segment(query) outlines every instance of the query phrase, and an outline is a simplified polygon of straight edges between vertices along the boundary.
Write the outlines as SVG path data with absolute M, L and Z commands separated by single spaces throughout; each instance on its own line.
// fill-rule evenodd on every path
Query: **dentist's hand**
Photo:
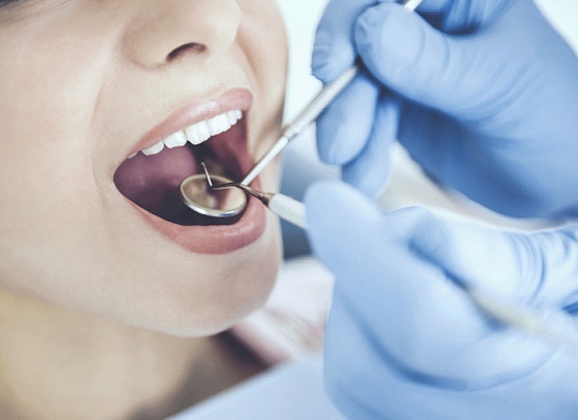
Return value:
M 569 47 L 551 27 L 530 0 L 425 0 L 413 14 L 389 0 L 331 0 L 319 25 L 313 57 L 313 73 L 325 83 L 335 79 L 359 57 L 366 69 L 318 121 L 318 145 L 321 157 L 328 163 L 343 165 L 343 178 L 372 197 L 379 194 L 387 181 L 389 170 L 388 149 L 396 137 L 430 176 L 440 184 L 452 187 L 490 208 L 511 216 L 578 215 L 578 117 L 578 59 Z
M 463 284 L 486 291 L 504 300 L 529 305 L 547 314 L 549 321 L 578 340 L 578 331 L 573 313 L 578 312 L 578 225 L 559 231 L 526 234 L 497 231 L 468 222 L 446 219 L 416 207 L 385 213 L 352 188 L 336 182 L 323 182 L 312 187 L 305 196 L 310 239 L 315 253 L 336 276 L 334 299 L 326 330 L 325 353 L 325 373 L 326 387 L 335 404 L 350 418 L 437 419 L 575 419 L 578 405 L 578 354 L 554 348 L 515 329 L 503 327 L 487 318 L 464 293 Z

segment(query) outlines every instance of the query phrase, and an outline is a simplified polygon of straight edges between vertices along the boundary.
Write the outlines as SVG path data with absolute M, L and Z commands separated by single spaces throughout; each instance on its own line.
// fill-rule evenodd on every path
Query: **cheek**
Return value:
M 90 151 L 96 147 L 92 131 L 91 121 L 99 96 L 99 91 L 107 74 L 106 70 L 110 65 L 110 36 L 106 36 L 96 28 L 86 28 L 81 31 L 70 27 L 75 20 L 71 17 L 68 23 L 49 14 L 25 21 L 23 27 L 5 28 L 0 33 L 0 123 L 1 128 L 0 155 L 5 172 L 34 182 L 35 177 L 41 177 L 48 186 L 59 185 L 81 175 L 89 174 Z
M 66 273 L 71 260 L 94 243 L 94 230 L 98 217 L 94 206 L 97 196 L 91 162 L 91 151 L 96 145 L 91 133 L 91 120 L 106 62 L 104 48 L 96 49 L 82 43 L 91 40 L 81 36 L 71 38 L 71 32 L 63 29 L 49 31 L 40 24 L 26 29 L 27 37 L 22 36 L 23 28 L 12 33 L 7 29 L 1 33 L 0 46 L 1 61 L 0 70 L 0 192 L 0 232 L 2 252 L 2 279 L 26 277 L 23 272 L 40 271 L 42 266 L 48 271 L 57 271 L 59 264 Z M 11 268 L 9 258 L 14 257 L 14 266 L 28 265 L 27 270 Z
M 103 71 L 97 53 L 90 57 L 82 46 L 77 49 L 57 49 L 35 38 L 13 53 L 0 68 L 0 124 L 2 130 L 0 137 L 0 192 L 3 202 L 11 205 L 2 207 L 2 228 L 10 228 L 14 218 L 36 227 L 38 232 L 49 228 L 51 223 L 72 215 L 71 222 L 87 212 L 84 197 L 89 198 L 94 185 L 89 152 L 95 146 L 91 133 L 91 118 L 100 84 L 98 73 Z M 0 50 L 4 53 L 7 46 L 0 42 Z
M 0 161 L 0 199 L 2 203 L 0 210 L 0 280 L 3 286 L 40 297 L 67 303 L 68 297 L 83 291 L 78 279 L 97 276 L 103 265 L 94 264 L 100 254 L 98 225 L 99 217 L 93 205 L 96 201 L 91 186 L 91 174 L 81 165 L 77 166 L 66 162 L 67 158 L 61 155 L 58 159 L 49 153 L 37 154 L 32 150 L 19 149 L 18 153 L 2 154 Z
M 263 96 L 269 99 L 268 109 L 280 109 L 284 97 L 287 72 L 288 49 L 286 33 L 284 22 L 274 1 L 268 0 L 240 0 L 244 18 L 239 37 L 241 45 L 252 64 L 259 79 L 259 84 L 262 88 Z
M 21 258 L 35 258 L 43 259 L 45 255 L 52 254 L 50 247 L 71 239 L 70 232 L 75 229 L 74 237 L 81 237 L 85 228 L 91 221 L 86 217 L 90 210 L 84 197 L 90 197 L 90 175 L 86 162 L 68 130 L 57 125 L 49 124 L 37 107 L 39 101 L 26 101 L 28 95 L 22 94 L 11 104 L 3 103 L 0 113 L 0 125 L 4 128 L 0 138 L 0 199 L 2 203 L 0 210 L 0 234 L 3 253 L 2 270 L 8 269 L 7 262 L 8 255 L 17 255 Z M 71 141 L 70 147 L 64 146 L 64 138 Z M 50 112 L 55 111 L 47 106 Z
M 16 66 L 9 75 L 0 73 L 0 97 L 11 97 L 12 101 L 2 101 L 0 108 L 0 126 L 2 130 L 0 137 L 0 198 L 3 204 L 0 210 L 0 230 L 3 240 L 3 247 L 34 249 L 44 244 L 67 241 L 70 237 L 70 231 L 75 230 L 74 237 L 81 237 L 93 221 L 93 210 L 89 204 L 95 197 L 94 184 L 88 151 L 90 144 L 88 140 L 88 115 L 91 108 L 90 96 L 81 101 L 61 80 L 51 80 L 48 68 L 45 76 L 33 69 L 21 70 Z M 37 84 L 44 84 L 41 95 Z

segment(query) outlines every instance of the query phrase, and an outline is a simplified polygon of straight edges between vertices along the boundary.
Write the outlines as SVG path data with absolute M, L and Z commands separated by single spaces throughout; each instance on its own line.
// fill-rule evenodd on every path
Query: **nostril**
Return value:
M 173 61 L 177 59 L 181 56 L 188 53 L 199 54 L 204 52 L 207 48 L 205 44 L 192 42 L 193 43 L 188 43 L 180 46 L 169 53 L 167 57 L 167 61 L 169 62 Z

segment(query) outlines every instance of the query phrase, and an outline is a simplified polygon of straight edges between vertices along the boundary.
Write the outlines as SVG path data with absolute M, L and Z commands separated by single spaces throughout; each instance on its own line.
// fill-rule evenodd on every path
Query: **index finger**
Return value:
M 354 64 L 357 54 L 354 44 L 353 28 L 358 17 L 368 8 L 384 2 L 395 2 L 395 0 L 330 0 L 323 14 L 317 29 L 313 54 L 312 70 L 315 77 L 325 83 L 332 82 Z M 424 0 L 400 0 L 396 2 L 411 11 L 415 10 Z
M 354 64 L 357 54 L 354 46 L 353 35 L 354 24 L 360 14 L 370 6 L 380 3 L 376 0 L 330 0 L 323 14 L 317 29 L 313 53 L 312 69 L 315 76 L 324 83 L 328 83 L 334 80 Z

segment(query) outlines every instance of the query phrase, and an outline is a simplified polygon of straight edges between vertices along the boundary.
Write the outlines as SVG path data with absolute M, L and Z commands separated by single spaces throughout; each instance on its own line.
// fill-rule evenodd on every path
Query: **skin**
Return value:
M 0 185 L 0 309 L 0 393 L 1 412 L 15 418 L 87 418 L 87 412 L 97 418 L 121 418 L 145 411 L 163 416 L 175 409 L 169 403 L 195 372 L 201 379 L 203 366 L 222 366 L 213 344 L 203 337 L 222 331 L 262 304 L 272 288 L 279 262 L 279 232 L 276 220 L 268 213 L 264 235 L 250 245 L 223 255 L 192 253 L 147 225 L 113 183 L 113 175 L 131 147 L 157 124 L 182 107 L 214 99 L 233 87 L 247 88 L 254 97 L 248 120 L 249 148 L 253 156 L 260 155 L 274 140 L 280 128 L 286 70 L 286 40 L 282 21 L 273 0 L 102 0 L 26 0 L 0 9 Z M 263 190 L 276 190 L 279 171 L 275 163 L 260 176 Z M 198 400 L 203 385 L 193 379 L 187 403 Z M 206 49 L 182 49 L 174 60 L 168 54 L 189 43 L 203 44 Z M 222 384 L 206 388 L 217 390 Z

